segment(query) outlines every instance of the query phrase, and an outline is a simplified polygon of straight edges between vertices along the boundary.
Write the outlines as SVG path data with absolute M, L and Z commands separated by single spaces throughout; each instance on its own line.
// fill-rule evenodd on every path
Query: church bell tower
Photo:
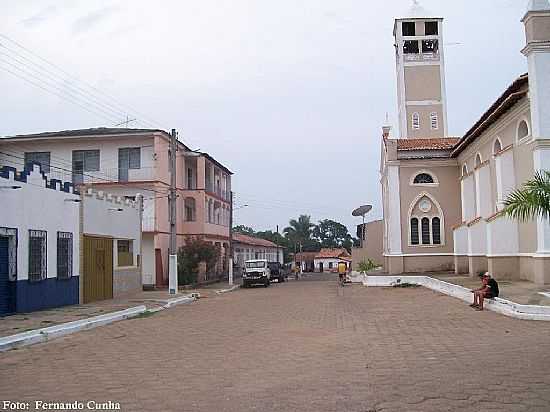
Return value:
M 420 138 L 447 137 L 447 122 L 443 42 L 443 17 L 433 17 L 415 0 L 407 16 L 395 20 L 394 31 L 397 71 L 399 127 L 399 138 Z

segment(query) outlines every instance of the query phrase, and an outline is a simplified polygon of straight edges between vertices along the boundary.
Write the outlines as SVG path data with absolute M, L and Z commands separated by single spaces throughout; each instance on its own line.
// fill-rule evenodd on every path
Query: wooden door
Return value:
M 106 238 L 100 238 L 84 236 L 84 262 L 83 266 L 84 270 L 84 290 L 83 288 L 84 303 L 113 298 L 113 240 Z

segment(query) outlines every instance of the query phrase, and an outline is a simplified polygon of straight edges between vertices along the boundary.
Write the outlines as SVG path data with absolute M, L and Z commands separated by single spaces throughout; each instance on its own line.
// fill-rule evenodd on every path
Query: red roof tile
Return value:
M 349 251 L 348 253 L 346 249 L 341 248 L 337 249 L 333 249 L 323 248 L 321 251 L 316 254 L 315 258 L 349 258 L 350 256 Z
M 253 246 L 257 246 L 268 247 L 272 248 L 275 247 L 281 247 L 279 246 L 278 246 L 274 243 L 270 241 L 238 233 L 233 233 L 233 240 L 236 242 Z
M 407 139 L 397 139 L 397 149 L 401 151 L 424 150 L 447 150 L 451 149 L 459 142 L 460 138 L 409 138 Z

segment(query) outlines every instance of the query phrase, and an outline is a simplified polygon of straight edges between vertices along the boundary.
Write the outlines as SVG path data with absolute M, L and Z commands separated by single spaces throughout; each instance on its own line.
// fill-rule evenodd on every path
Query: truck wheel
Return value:
M 283 276 L 279 278 L 279 282 L 281 283 L 285 282 L 285 280 L 284 276 Z

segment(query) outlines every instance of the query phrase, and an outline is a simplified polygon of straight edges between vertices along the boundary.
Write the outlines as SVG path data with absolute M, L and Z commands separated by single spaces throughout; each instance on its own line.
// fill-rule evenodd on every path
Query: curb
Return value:
M 157 308 L 148 310 L 148 312 L 155 313 L 163 310 L 168 309 L 174 306 L 182 304 L 188 304 L 192 303 L 197 300 L 197 298 L 192 296 L 187 295 L 182 297 L 168 300 L 165 304 Z
M 105 325 L 114 322 L 134 317 L 147 311 L 145 305 L 142 305 L 115 312 L 97 316 L 86 319 L 64 323 L 62 324 L 34 330 L 0 338 L 0 352 L 16 348 L 44 342 L 73 333 L 84 330 L 92 329 L 96 327 Z
M 221 294 L 225 293 L 232 292 L 240 288 L 240 285 L 234 285 L 233 287 L 226 289 L 224 289 L 216 291 L 217 294 Z
M 472 302 L 472 295 L 470 289 L 427 276 L 367 276 L 362 285 L 370 287 L 392 287 L 400 283 L 406 283 L 419 285 L 443 294 L 468 302 Z M 517 319 L 528 320 L 550 321 L 550 306 L 529 305 L 519 304 L 499 297 L 485 300 L 484 307 L 497 313 Z

